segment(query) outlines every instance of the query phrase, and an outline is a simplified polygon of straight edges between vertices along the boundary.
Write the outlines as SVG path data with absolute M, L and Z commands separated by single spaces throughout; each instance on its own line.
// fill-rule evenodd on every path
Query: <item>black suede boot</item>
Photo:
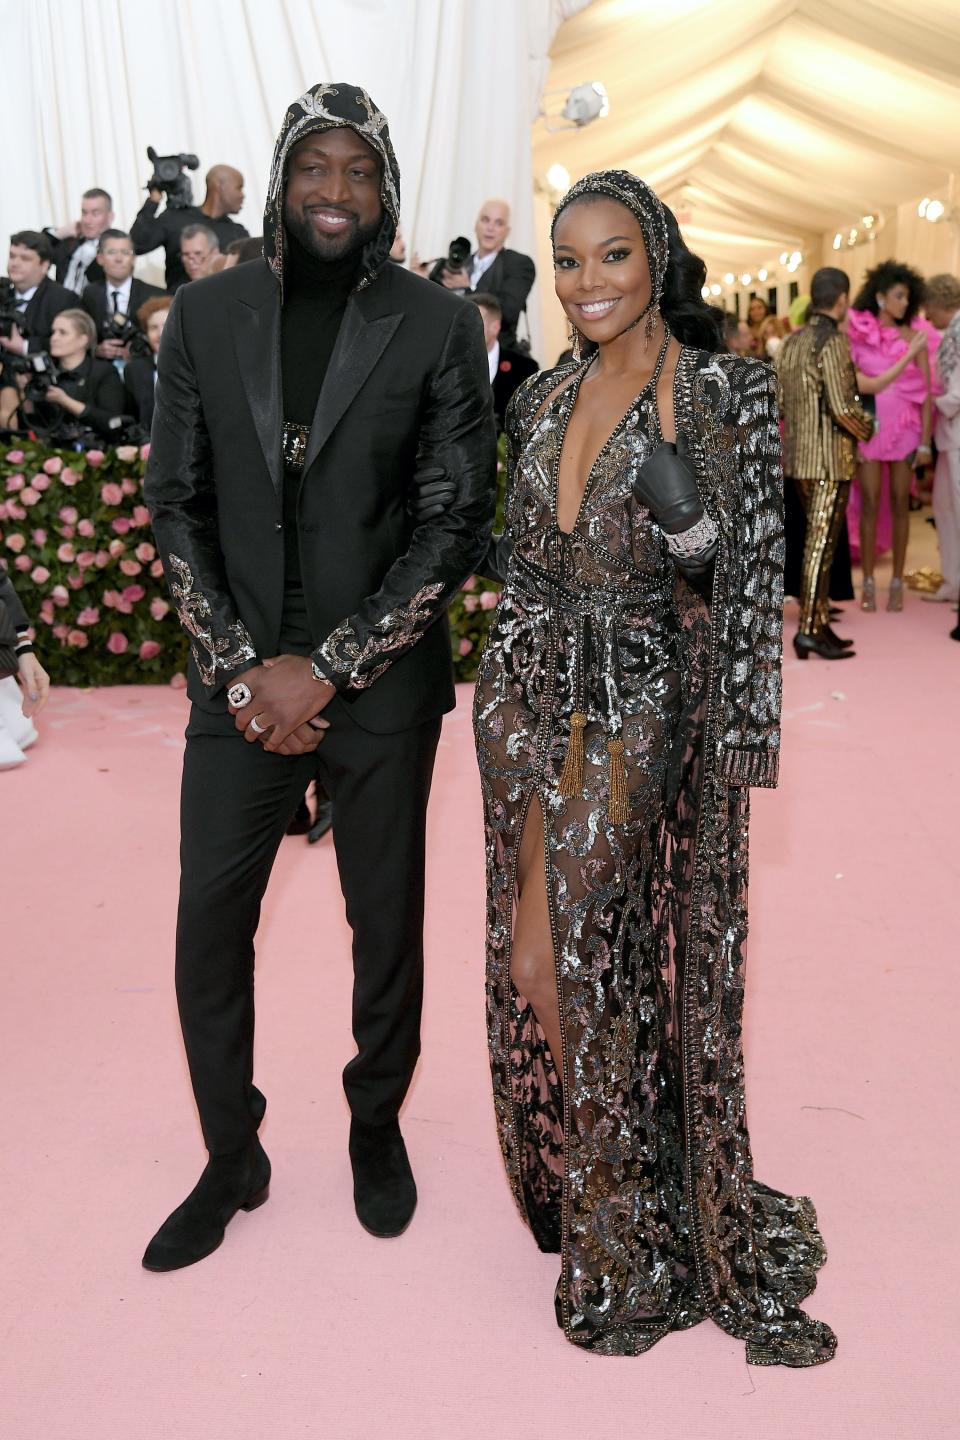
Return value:
M 367 1126 L 355 1118 L 351 1122 L 349 1149 L 354 1178 L 354 1197 L 356 1213 L 360 1222 L 369 1233 L 381 1238 L 390 1238 L 400 1235 L 409 1224 L 417 1204 L 417 1190 L 402 1136 L 397 1120 L 381 1126 Z
M 250 1212 L 268 1199 L 271 1173 L 270 1161 L 256 1138 L 248 1147 L 231 1155 L 211 1157 L 197 1185 L 188 1197 L 167 1219 L 148 1245 L 142 1260 L 143 1267 L 152 1271 L 169 1271 L 193 1264 L 209 1255 L 222 1244 L 226 1226 L 240 1208 Z

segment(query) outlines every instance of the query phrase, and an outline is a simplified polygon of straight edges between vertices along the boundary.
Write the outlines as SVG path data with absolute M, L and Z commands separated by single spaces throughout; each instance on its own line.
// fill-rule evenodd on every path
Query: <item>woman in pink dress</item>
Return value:
M 881 488 L 881 466 L 887 464 L 890 475 L 890 498 L 893 517 L 893 571 L 886 609 L 899 612 L 903 607 L 903 575 L 909 526 L 909 498 L 914 469 L 930 464 L 932 419 L 931 362 L 940 335 L 917 313 L 923 298 L 923 278 L 908 266 L 889 259 L 869 271 L 848 316 L 847 332 L 856 369 L 864 377 L 881 377 L 914 349 L 915 353 L 892 382 L 876 392 L 877 429 L 872 439 L 860 446 L 860 557 L 863 573 L 861 608 L 870 611 L 876 610 L 874 571 L 877 517 Z M 928 345 L 917 350 L 913 332 L 926 332 Z

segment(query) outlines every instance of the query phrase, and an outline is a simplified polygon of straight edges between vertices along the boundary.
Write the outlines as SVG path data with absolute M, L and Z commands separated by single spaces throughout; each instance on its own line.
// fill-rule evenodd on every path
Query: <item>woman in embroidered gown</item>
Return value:
M 783 543 L 779 437 L 770 367 L 719 350 L 717 315 L 700 300 L 704 267 L 685 247 L 672 214 L 643 183 L 623 171 L 587 175 L 567 194 L 554 223 L 556 285 L 583 356 L 526 381 L 509 410 L 506 526 L 486 566 L 505 585 L 478 677 L 474 712 L 487 836 L 489 1037 L 499 1135 L 515 1198 L 541 1249 L 562 1253 L 556 1311 L 568 1340 L 605 1354 L 640 1354 L 665 1334 L 709 1317 L 746 1342 L 750 1362 L 806 1366 L 832 1357 L 833 1332 L 798 1309 L 825 1257 L 811 1201 L 784 1196 L 754 1180 L 745 1114 L 741 1030 L 746 913 L 748 786 L 777 783 Z

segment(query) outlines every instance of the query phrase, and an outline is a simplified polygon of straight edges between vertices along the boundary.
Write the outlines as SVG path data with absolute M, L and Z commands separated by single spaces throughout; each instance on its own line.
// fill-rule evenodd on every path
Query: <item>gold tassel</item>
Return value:
M 566 756 L 558 784 L 558 792 L 562 798 L 574 798 L 582 792 L 584 781 L 584 732 L 587 722 L 586 714 L 576 709 L 570 716 L 570 734 Z
M 609 763 L 608 818 L 611 824 L 623 824 L 628 821 L 630 814 L 626 766 L 624 758 L 625 745 L 622 739 L 612 737 L 607 743 Z

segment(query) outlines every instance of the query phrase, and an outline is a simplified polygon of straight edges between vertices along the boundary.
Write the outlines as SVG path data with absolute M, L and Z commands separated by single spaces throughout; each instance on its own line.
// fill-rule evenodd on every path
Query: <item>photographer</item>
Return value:
M 162 290 L 133 277 L 135 254 L 132 240 L 126 233 L 116 229 L 107 229 L 101 235 L 98 249 L 99 263 L 105 278 L 100 282 L 86 286 L 81 303 L 96 325 L 99 339 L 95 354 L 100 358 L 110 360 L 128 360 L 130 356 L 130 343 L 139 329 L 135 318 L 141 306 L 150 299 L 164 294 Z
M 157 365 L 162 331 L 172 303 L 172 297 L 163 294 L 146 301 L 137 312 L 136 319 L 148 342 L 150 353 L 146 356 L 135 356 L 124 367 L 123 382 L 127 397 L 125 408 L 128 413 L 132 412 L 143 429 L 149 433 L 152 424 L 157 373 Z
M 447 257 L 436 264 L 429 278 L 445 287 L 462 293 L 480 290 L 497 298 L 502 314 L 502 343 L 509 348 L 517 348 L 517 325 L 535 278 L 534 260 L 524 254 L 505 248 L 510 231 L 510 206 L 502 199 L 490 199 L 481 207 L 475 226 L 477 249 L 470 255 L 454 242 Z
M 165 193 L 153 176 L 148 183 L 148 198 L 131 226 L 130 233 L 137 254 L 144 254 L 160 246 L 164 248 L 166 255 L 166 288 L 171 294 L 188 279 L 181 260 L 180 247 L 181 233 L 188 225 L 202 224 L 212 229 L 222 250 L 233 240 L 247 238 L 247 229 L 228 217 L 239 212 L 244 202 L 243 177 L 239 171 L 229 166 L 220 164 L 213 167 L 206 176 L 206 195 L 201 206 L 168 203 L 163 212 L 156 213 Z
M 43 233 L 50 239 L 57 281 L 80 296 L 86 284 L 95 283 L 103 278 L 97 257 L 98 243 L 101 235 L 113 222 L 113 203 L 110 194 L 101 188 L 91 188 L 82 195 L 80 219 L 58 227 L 44 227 Z
M 9 282 L 0 296 L 0 359 L 5 354 L 16 356 L 36 353 L 47 349 L 55 316 L 76 304 L 76 295 L 49 277 L 48 273 L 52 259 L 52 248 L 49 238 L 41 232 L 23 230 L 11 235 L 8 265 Z
M 95 358 L 93 354 L 97 341 L 96 326 L 85 310 L 75 308 L 64 311 L 54 319 L 48 355 L 55 362 L 54 383 L 48 384 L 44 375 L 19 374 L 17 380 L 23 396 L 19 408 L 21 421 L 52 436 L 75 440 L 83 430 L 91 430 L 104 439 L 118 439 L 118 427 L 111 422 L 124 413 L 125 393 L 122 382 L 112 362 Z

